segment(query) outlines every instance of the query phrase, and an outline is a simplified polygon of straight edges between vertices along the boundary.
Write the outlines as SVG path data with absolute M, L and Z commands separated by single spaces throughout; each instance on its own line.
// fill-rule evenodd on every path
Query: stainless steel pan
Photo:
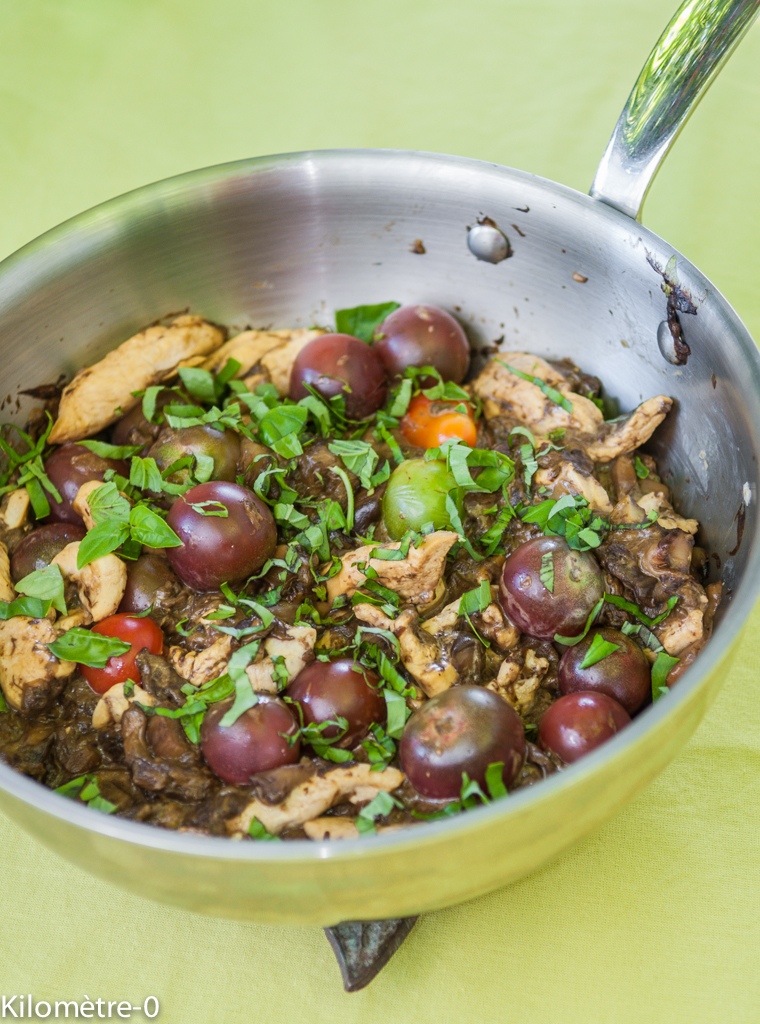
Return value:
M 757 528 L 757 456 L 760 449 L 760 360 L 754 342 L 731 307 L 699 270 L 636 220 L 656 168 L 700 95 L 754 17 L 760 1 L 693 0 L 682 7 L 655 48 L 625 108 L 589 196 L 522 172 L 470 160 L 410 152 L 362 151 L 307 153 L 257 159 L 195 172 L 143 188 L 89 211 L 36 240 L 0 265 L 0 326 L 5 394 L 71 373 L 158 316 L 187 306 L 231 326 L 330 323 L 333 309 L 375 301 L 430 302 L 458 311 L 476 348 L 504 334 L 509 347 L 572 358 L 602 378 L 623 411 L 662 391 L 676 398 L 676 408 L 652 445 L 683 510 L 703 522 L 703 541 L 728 595 L 712 642 L 676 689 L 600 750 L 564 773 L 484 809 L 394 835 L 339 843 L 241 843 L 168 832 L 113 818 L 72 803 L 0 764 L 0 807 L 46 844 L 84 868 L 142 895 L 211 914 L 273 922 L 332 924 L 345 919 L 403 916 L 475 896 L 535 869 L 608 818 L 663 768 L 692 733 L 726 674 L 728 659 L 757 596 L 760 574 Z M 663 275 L 679 290 L 681 323 L 691 354 L 684 366 L 672 364 Z M 23 420 L 29 409 L 22 401 L 16 418 Z

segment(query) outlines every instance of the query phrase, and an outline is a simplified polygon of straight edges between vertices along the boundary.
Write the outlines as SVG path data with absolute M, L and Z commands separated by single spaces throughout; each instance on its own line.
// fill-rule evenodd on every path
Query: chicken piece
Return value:
M 503 662 L 495 679 L 488 683 L 486 687 L 504 698 L 519 714 L 524 715 L 532 710 L 541 682 L 549 669 L 549 661 L 536 655 L 532 649 L 527 648 L 523 651 L 514 652 Z
M 497 359 L 491 359 L 471 385 L 474 392 L 484 399 L 484 412 L 488 419 L 506 412 L 541 435 L 548 435 L 551 431 L 564 428 L 579 437 L 589 457 L 596 462 L 608 462 L 625 453 L 633 451 L 648 439 L 672 407 L 672 398 L 657 396 L 642 403 L 627 418 L 612 422 L 605 422 L 599 409 L 591 400 L 572 392 L 566 379 L 546 361 L 527 353 L 505 353 Z M 572 405 L 571 413 L 546 396 L 538 386 L 511 373 L 504 363 L 540 379 L 561 393 Z
M 93 728 L 100 731 L 114 724 L 119 725 L 125 711 L 129 708 L 130 704 L 136 701 L 147 706 L 155 705 L 155 700 L 151 694 L 135 684 L 133 695 L 129 698 L 124 695 L 124 683 L 118 683 L 113 686 L 101 696 L 93 712 L 92 719 Z
M 195 686 L 200 686 L 224 674 L 231 655 L 233 642 L 231 636 L 223 635 L 204 650 L 198 651 L 187 650 L 178 646 L 170 647 L 168 654 L 169 660 L 176 673 Z
M 613 507 L 605 489 L 593 475 L 583 473 L 570 462 L 562 460 L 559 465 L 537 471 L 533 480 L 537 487 L 545 487 L 549 489 L 551 498 L 557 499 L 566 494 L 584 497 L 592 511 L 608 515 Z
M 411 546 L 406 557 L 395 561 L 369 557 L 371 552 L 380 548 L 386 551 L 399 550 L 400 542 L 363 546 L 341 557 L 343 566 L 339 573 L 327 582 L 327 594 L 331 604 L 340 593 L 351 596 L 367 578 L 357 565 L 368 562 L 377 574 L 377 581 L 395 592 L 404 600 L 419 605 L 430 601 L 443 574 L 446 556 L 458 537 L 454 531 L 437 531 L 424 537 L 419 547 Z
M 697 519 L 686 519 L 675 512 L 669 502 L 662 493 L 655 491 L 643 495 L 637 499 L 637 504 L 647 513 L 655 510 L 658 514 L 657 522 L 666 530 L 678 529 L 691 535 L 695 535 L 700 527 Z
M 29 494 L 25 487 L 11 491 L 4 496 L 0 505 L 0 528 L 7 530 L 18 529 L 26 525 L 28 521 L 30 502 Z
M 303 828 L 308 838 L 316 841 L 332 839 L 336 840 L 360 838 L 361 834 L 355 823 L 355 818 L 324 816 L 305 823 Z M 396 831 L 407 826 L 400 824 L 375 827 L 376 835 Z
M 417 612 L 412 609 L 406 609 L 394 620 L 389 619 L 377 606 L 362 602 L 353 608 L 356 617 L 374 627 L 389 630 L 398 638 L 402 664 L 428 697 L 432 697 L 452 686 L 458 679 L 457 671 L 442 648 L 426 630 L 419 628 Z
M 702 588 L 695 583 L 689 594 L 682 588 L 678 591 L 681 599 L 668 617 L 655 627 L 653 631 L 669 655 L 679 656 L 684 650 L 702 639 L 704 634 L 704 616 L 708 606 L 708 599 Z
M 273 350 L 295 341 L 301 341 L 305 337 L 305 343 L 324 332 L 320 329 L 311 330 L 298 329 L 294 330 L 247 330 L 230 339 L 202 363 L 203 368 L 213 373 L 219 372 L 230 358 L 242 364 L 236 375 L 237 379 L 247 376 L 252 367 L 262 362 L 263 357 Z
M 44 711 L 58 695 L 63 688 L 65 679 L 72 675 L 77 667 L 75 662 L 61 661 L 52 654 L 47 645 L 55 641 L 62 634 L 46 619 L 34 619 L 24 616 L 15 616 L 0 623 L 0 686 L 7 702 L 11 707 L 24 714 L 34 714 Z
M 230 834 L 246 834 L 254 817 L 271 833 L 277 835 L 287 828 L 298 826 L 321 816 L 329 808 L 355 793 L 357 789 L 371 788 L 374 795 L 382 791 L 391 793 L 403 783 L 405 776 L 399 770 L 390 767 L 380 771 L 372 771 L 370 765 L 361 763 L 348 767 L 329 770 L 323 775 L 315 775 L 294 788 L 281 804 L 271 805 L 255 797 L 241 812 L 227 821 L 227 829 Z
M 471 384 L 473 391 L 483 399 L 489 399 L 498 404 L 485 408 L 487 418 L 505 411 L 521 422 L 529 425 L 534 432 L 545 435 L 556 429 L 568 429 L 581 434 L 596 434 L 604 424 L 602 413 L 592 401 L 571 391 L 565 377 L 547 362 L 539 357 L 526 353 L 513 352 L 501 354 L 497 359 L 491 359 Z M 572 403 L 571 413 L 546 396 L 538 386 L 512 373 L 505 364 L 510 365 L 524 373 L 540 379 L 558 391 Z
M 266 655 L 262 660 L 249 665 L 246 671 L 254 691 L 276 694 L 279 688 L 275 675 L 275 658 L 283 658 L 282 667 L 287 674 L 288 683 L 313 659 L 313 652 L 317 637 L 317 631 L 312 626 L 288 626 L 286 638 L 271 636 L 266 639 L 263 645 Z
M 103 482 L 99 480 L 86 481 L 79 489 L 72 503 L 73 510 L 83 519 L 85 526 L 88 531 L 94 527 L 95 523 L 90 508 L 88 499 L 92 493 L 103 486 Z
M 7 547 L 4 543 L 0 542 L 0 601 L 11 603 L 16 598 L 16 592 L 11 579 L 10 568 L 10 561 Z
M 114 554 L 110 553 L 92 561 L 81 569 L 76 566 L 80 542 L 73 542 L 64 547 L 50 564 L 58 565 L 64 577 L 76 585 L 80 603 L 86 614 L 83 620 L 85 624 L 96 623 L 116 612 L 122 599 L 126 587 L 127 577 L 127 570 L 123 561 Z
M 498 588 L 492 587 L 492 602 L 481 612 L 476 615 L 478 632 L 487 639 L 495 643 L 501 650 L 508 651 L 515 647 L 520 638 L 520 633 L 516 626 L 509 620 L 495 599 Z
M 455 624 L 460 614 L 459 610 L 461 602 L 461 596 L 445 606 L 434 616 L 422 622 L 422 628 L 428 633 L 434 636 L 442 631 L 446 629 L 451 629 Z
M 206 355 L 221 345 L 225 337 L 222 330 L 198 316 L 186 315 L 176 318 L 169 326 L 154 326 L 143 330 L 111 351 L 99 362 L 78 372 L 62 393 L 58 418 L 49 436 L 50 443 L 59 444 L 89 437 L 113 423 L 137 404 L 140 399 L 134 395 L 150 386 L 159 384 L 175 373 L 182 362 L 196 355 Z
M 323 329 L 298 329 L 290 331 L 283 331 L 284 343 L 277 347 L 271 349 L 259 359 L 261 365 L 268 373 L 271 381 L 277 389 L 281 396 L 287 396 L 289 389 L 290 375 L 293 364 L 300 351 L 313 339 L 324 333 Z

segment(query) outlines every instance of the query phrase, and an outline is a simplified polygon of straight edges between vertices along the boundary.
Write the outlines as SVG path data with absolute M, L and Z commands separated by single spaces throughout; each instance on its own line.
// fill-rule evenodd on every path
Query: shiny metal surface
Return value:
M 410 915 L 477 895 L 534 870 L 607 819 L 662 769 L 691 735 L 724 677 L 731 648 L 757 596 L 760 578 L 757 526 L 757 458 L 760 447 L 760 358 L 754 342 L 724 298 L 699 271 L 661 239 L 604 203 L 529 174 L 459 158 L 405 152 L 316 152 L 260 159 L 195 172 L 141 189 L 88 212 L 37 240 L 0 265 L 0 337 L 5 395 L 73 372 L 160 315 L 187 307 L 236 327 L 331 323 L 334 309 L 367 301 L 430 302 L 456 311 L 476 347 L 504 335 L 506 348 L 572 358 L 604 379 L 608 397 L 627 410 L 651 394 L 670 393 L 677 405 L 652 445 L 683 511 L 702 520 L 707 550 L 717 555 L 729 594 L 713 640 L 678 687 L 605 746 L 558 777 L 450 821 L 427 823 L 403 833 L 338 843 L 245 843 L 167 832 L 98 813 L 59 796 L 0 764 L 0 806 L 39 839 L 84 868 L 142 895 L 210 914 L 273 922 L 332 924 L 344 919 Z M 682 318 L 692 356 L 683 368 L 669 365 L 658 352 L 657 331 L 666 311 L 659 273 L 668 263 L 699 312 Z M 482 214 L 519 227 L 512 257 L 495 265 L 477 260 L 467 247 L 467 228 Z M 737 545 L 737 513 L 747 514 L 743 540 Z M 424 241 L 426 255 L 409 252 L 415 239 Z M 15 417 L 22 421 L 29 408 L 24 399 Z
M 664 31 L 645 63 L 616 126 L 591 187 L 591 195 L 638 220 L 646 194 L 661 163 L 680 131 L 726 61 L 752 24 L 760 9 L 760 0 L 685 0 Z

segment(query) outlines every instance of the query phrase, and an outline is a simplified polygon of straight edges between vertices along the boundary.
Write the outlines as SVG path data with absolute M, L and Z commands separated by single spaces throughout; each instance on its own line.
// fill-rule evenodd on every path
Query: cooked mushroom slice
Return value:
M 556 464 L 548 468 L 541 468 L 535 473 L 534 482 L 537 488 L 548 488 L 551 498 L 557 499 L 566 494 L 585 498 L 592 511 L 609 514 L 613 507 L 606 491 L 599 481 L 590 473 L 584 473 L 577 466 L 561 458 Z
M 93 712 L 92 719 L 92 726 L 97 730 L 103 730 L 114 724 L 120 724 L 124 713 L 134 701 L 147 706 L 153 706 L 155 701 L 151 694 L 135 684 L 132 696 L 128 698 L 124 693 L 124 683 L 118 683 L 111 687 L 106 693 L 102 695 Z
M 373 551 L 380 548 L 385 551 L 399 550 L 400 542 L 363 546 L 341 557 L 343 565 L 339 573 L 327 582 L 328 598 L 332 603 L 339 594 L 351 595 L 365 582 L 366 576 L 358 565 L 368 562 L 377 574 L 377 581 L 395 592 L 404 600 L 417 605 L 430 601 L 442 576 L 447 553 L 459 537 L 453 531 L 437 531 L 425 536 L 418 547 L 411 546 L 406 557 L 395 561 L 369 557 Z
M 503 662 L 495 679 L 488 683 L 486 687 L 502 696 L 519 714 L 524 715 L 533 709 L 537 693 L 549 667 L 549 661 L 536 655 L 532 649 L 527 648 L 523 651 L 514 651 Z
M 373 798 L 379 791 L 392 792 L 402 784 L 405 777 L 402 772 L 390 767 L 380 771 L 373 771 L 369 764 L 357 764 L 350 767 L 330 770 L 323 775 L 315 775 L 294 788 L 282 803 L 275 805 L 269 804 L 257 798 L 251 801 L 242 812 L 226 822 L 229 834 L 246 834 L 254 818 L 258 819 L 270 833 L 277 835 L 287 828 L 298 826 L 321 816 L 328 808 L 361 791 L 363 803 L 371 791 Z
M 206 355 L 223 344 L 224 334 L 220 329 L 198 316 L 186 315 L 176 318 L 170 325 L 149 327 L 126 341 L 110 352 L 99 362 L 78 372 L 62 393 L 58 418 L 49 436 L 50 443 L 59 444 L 89 437 L 113 423 L 136 405 L 140 398 L 135 395 L 150 386 L 159 384 L 175 373 L 180 364 L 194 356 Z
M 264 642 L 263 646 L 266 656 L 260 661 L 256 661 L 246 669 L 253 690 L 258 692 L 277 693 L 284 683 L 284 679 L 279 688 L 275 674 L 275 659 L 282 659 L 280 664 L 287 676 L 288 683 L 309 663 L 313 660 L 313 652 L 317 637 L 317 631 L 312 626 L 288 626 L 286 637 L 269 636 Z
M 398 640 L 403 665 L 429 698 L 441 693 L 457 682 L 458 676 L 456 669 L 443 649 L 425 628 L 420 629 L 417 614 L 413 609 L 405 609 L 396 619 L 391 620 L 376 606 L 364 602 L 355 606 L 353 610 L 357 618 L 375 627 L 391 631 Z
M 47 708 L 63 689 L 65 679 L 73 674 L 77 663 L 60 660 L 53 655 L 47 645 L 55 641 L 62 634 L 46 619 L 34 619 L 24 616 L 15 616 L 0 623 L 0 685 L 7 702 L 12 708 L 25 714 L 39 713 Z
M 239 378 L 247 376 L 252 367 L 260 363 L 269 352 L 283 347 L 289 343 L 300 342 L 302 346 L 323 332 L 321 329 L 298 329 L 294 330 L 247 330 L 230 339 L 202 363 L 202 367 L 214 373 L 219 372 L 231 358 L 240 363 L 240 369 L 235 376 Z M 289 379 L 290 368 L 297 352 L 293 354 L 287 373 Z M 285 382 L 285 392 L 289 382 Z
M 673 400 L 669 397 L 660 395 L 646 400 L 640 405 L 625 419 L 604 424 L 602 436 L 597 439 L 584 443 L 588 456 L 597 462 L 606 463 L 625 453 L 630 453 L 647 441 L 672 408 Z
M 163 759 L 150 750 L 147 741 L 147 715 L 133 703 L 122 715 L 121 730 L 124 747 L 124 758 L 130 769 L 133 782 L 142 788 L 152 791 L 163 791 L 169 796 L 173 795 L 190 802 L 203 799 L 215 783 L 206 768 L 189 767 L 172 759 Z
M 11 603 L 16 598 L 16 592 L 11 579 L 10 568 L 10 561 L 7 548 L 5 544 L 0 541 L 0 601 Z
M 69 544 L 57 554 L 50 564 L 58 565 L 64 577 L 75 584 L 84 615 L 78 616 L 79 624 L 97 623 L 116 612 L 122 599 L 126 587 L 127 577 L 127 570 L 123 561 L 114 554 L 107 554 L 89 563 L 81 569 L 76 566 L 80 542 L 74 542 Z M 68 628 L 75 623 L 71 621 L 66 623 Z
M 636 503 L 647 513 L 655 510 L 658 514 L 657 522 L 666 530 L 678 529 L 690 535 L 695 535 L 700 527 L 697 519 L 687 519 L 676 513 L 669 502 L 662 493 L 656 491 L 645 494 L 638 498 Z
M 0 505 L 0 528 L 4 531 L 18 529 L 27 524 L 30 506 L 29 492 L 23 487 L 12 491 L 4 496 Z
M 174 646 L 169 649 L 168 655 L 171 665 L 180 676 L 195 686 L 199 686 L 223 674 L 226 670 L 232 651 L 233 640 L 230 636 L 225 635 L 214 641 L 207 649 L 199 651 L 190 651 L 178 646 Z

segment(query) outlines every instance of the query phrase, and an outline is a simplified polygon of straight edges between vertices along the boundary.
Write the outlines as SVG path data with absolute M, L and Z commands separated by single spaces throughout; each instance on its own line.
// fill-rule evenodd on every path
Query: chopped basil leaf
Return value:
M 246 668 L 255 658 L 260 646 L 260 640 L 255 640 L 237 650 L 231 657 L 227 667 L 227 673 L 235 687 L 235 699 L 233 704 L 220 721 L 222 728 L 232 725 L 244 712 L 258 703 L 258 697 L 253 691 L 251 683 L 246 673 Z
M 94 440 L 84 440 L 77 443 L 103 458 L 108 458 L 122 460 L 128 459 L 134 456 L 141 450 L 142 446 L 118 446 Z
M 190 503 L 190 507 L 199 514 L 205 517 L 215 517 L 226 518 L 230 515 L 227 508 L 221 501 L 209 500 L 197 503 Z
M 481 580 L 478 587 L 463 594 L 460 600 L 458 614 L 463 615 L 470 615 L 476 612 L 481 612 L 485 610 L 491 602 L 490 586 L 488 580 Z
M 394 689 L 384 687 L 382 691 L 386 704 L 387 713 L 386 734 L 393 739 L 400 739 L 408 716 L 408 711 L 404 696 Z
M 77 565 L 79 569 L 99 558 L 114 551 L 119 547 L 129 538 L 130 532 L 128 523 L 116 520 L 105 520 L 89 531 L 80 543 L 77 556 Z
M 634 465 L 636 476 L 640 479 L 646 479 L 649 475 L 650 472 L 639 456 L 635 456 Z
M 402 803 L 388 793 L 381 790 L 365 807 L 361 809 L 355 823 L 358 830 L 363 833 L 375 832 L 374 823 L 377 818 L 387 816 L 396 807 L 402 807 Z
M 372 487 L 372 475 L 379 460 L 379 456 L 370 443 L 359 440 L 338 440 L 328 443 L 328 450 L 333 454 L 339 457 L 347 469 L 358 477 L 363 487 L 368 490 Z
M 154 458 L 150 457 L 143 458 L 135 455 L 131 461 L 129 483 L 140 490 L 147 490 L 158 494 L 162 491 L 164 482 L 160 471 Z
M 594 606 L 588 616 L 583 632 L 575 637 L 563 637 L 558 634 L 554 635 L 554 642 L 558 643 L 564 646 L 574 646 L 584 639 L 600 611 L 604 603 L 606 595 L 604 595 Z
M 635 604 L 617 595 L 605 594 L 604 600 L 613 605 L 632 614 L 648 627 L 651 627 L 658 624 L 668 616 L 678 600 L 678 596 L 674 595 L 669 598 L 666 604 L 666 610 L 653 619 L 648 616 Z
M 541 582 L 549 593 L 553 593 L 554 583 L 554 572 L 553 551 L 547 551 L 542 555 L 539 576 Z
M 46 616 L 52 604 L 50 600 L 43 601 L 36 597 L 20 597 L 11 602 L 0 602 L 0 620 L 6 620 L 16 616 L 25 616 L 34 619 L 40 619 Z
M 371 343 L 376 328 L 394 311 L 401 306 L 396 302 L 387 302 L 373 305 L 361 305 L 353 308 L 337 310 L 335 315 L 336 323 L 336 332 L 352 335 L 367 343 Z M 378 339 L 382 337 L 379 333 Z
M 503 780 L 503 776 L 504 762 L 496 762 L 488 765 L 485 774 L 485 783 L 491 800 L 495 800 L 509 794 Z
M 582 669 L 588 668 L 601 661 L 620 648 L 620 645 L 612 643 L 604 639 L 601 633 L 596 633 L 593 638 L 592 642 L 579 667 Z
M 184 367 L 180 366 L 178 373 L 186 390 L 195 400 L 212 406 L 218 400 L 213 376 L 209 371 L 198 367 Z
M 338 467 L 330 467 L 331 472 L 340 477 L 344 485 L 347 499 L 347 507 L 344 520 L 345 529 L 349 531 L 353 528 L 354 522 L 354 493 L 345 470 Z
M 0 691 L 0 713 L 5 713 L 9 711 L 8 705 L 1 690 Z
M 107 482 L 94 490 L 87 496 L 87 503 L 94 522 L 96 526 L 108 521 L 114 521 L 128 523 L 131 509 L 130 503 L 119 491 L 115 482 Z
M 254 839 L 268 841 L 282 841 L 279 836 L 270 833 L 260 821 L 255 816 L 252 820 L 247 833 Z
M 76 662 L 91 667 L 104 668 L 109 658 L 124 654 L 131 649 L 131 643 L 97 633 L 81 627 L 73 627 L 55 641 L 47 645 L 51 652 L 61 660 Z
M 667 686 L 667 677 L 672 668 L 678 663 L 680 659 L 669 655 L 664 650 L 658 653 L 651 670 L 652 692 L 653 701 L 660 699 L 665 693 L 669 692 Z
M 261 421 L 258 429 L 259 437 L 262 443 L 270 447 L 279 440 L 290 435 L 299 435 L 305 427 L 308 417 L 308 411 L 301 405 L 281 405 L 268 411 Z
M 146 506 L 139 504 L 132 509 L 129 524 L 132 538 L 139 543 L 155 548 L 178 547 L 183 543 L 170 526 L 155 512 Z
M 15 585 L 16 590 L 21 594 L 31 597 L 39 598 L 43 601 L 48 601 L 63 615 L 67 614 L 64 592 L 65 585 L 61 571 L 58 565 L 51 564 L 26 576 Z
M 54 789 L 55 792 L 68 798 L 78 800 L 87 804 L 91 808 L 109 814 L 118 810 L 115 805 L 101 796 L 97 780 L 93 775 L 86 775 L 74 779 Z

